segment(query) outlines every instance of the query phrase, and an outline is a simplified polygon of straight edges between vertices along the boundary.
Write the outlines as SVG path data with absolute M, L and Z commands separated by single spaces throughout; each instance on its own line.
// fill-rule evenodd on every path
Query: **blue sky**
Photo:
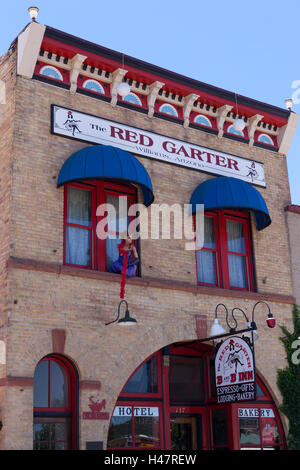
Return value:
M 297 90 L 292 88 L 293 81 L 300 80 L 300 37 L 299 30 L 300 4 L 299 0 L 275 0 L 271 1 L 253 0 L 246 2 L 234 0 L 207 2 L 200 0 L 153 0 L 146 2 L 139 0 L 117 0 L 111 1 L 97 0 L 73 1 L 49 0 L 11 0 L 1 3 L 0 36 L 0 56 L 6 51 L 13 40 L 30 20 L 27 8 L 32 5 L 38 6 L 40 10 L 38 18 L 39 22 L 93 42 L 201 81 L 268 103 L 285 108 L 284 100 L 292 96 Z M 288 157 L 288 166 L 290 181 L 292 203 L 300 205 L 300 185 L 297 178 L 300 173 L 300 125 L 299 123 Z M 293 110 L 300 115 L 300 92 L 299 103 L 294 104 Z

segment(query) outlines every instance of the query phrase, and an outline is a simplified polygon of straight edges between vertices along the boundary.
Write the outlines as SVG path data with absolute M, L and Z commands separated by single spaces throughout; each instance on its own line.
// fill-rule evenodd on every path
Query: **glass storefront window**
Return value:
M 153 406 L 132 406 L 120 405 L 115 407 L 114 413 L 111 421 L 107 447 L 110 448 L 143 448 L 147 449 L 154 448 L 159 448 L 160 442 L 160 418 L 159 407 Z
M 239 418 L 240 432 L 240 442 L 241 446 L 249 445 L 250 446 L 260 446 L 260 435 L 259 422 L 259 418 Z
M 124 388 L 122 393 L 158 393 L 158 372 L 157 357 L 155 356 L 138 368 L 138 369 L 133 375 Z
M 280 436 L 273 408 L 267 408 L 262 406 L 258 408 L 239 408 L 238 412 L 239 414 L 240 436 L 240 441 L 241 449 L 280 449 Z
M 107 447 L 110 448 L 112 447 L 115 448 L 132 447 L 132 416 L 113 416 L 111 421 Z
M 214 448 L 227 448 L 228 444 L 228 440 L 227 421 L 226 409 L 213 409 L 212 412 L 212 423 L 213 445 Z
M 204 401 L 203 365 L 202 358 L 180 357 L 170 357 L 170 372 L 169 376 L 170 386 L 170 399 L 171 403 L 184 402 L 188 401 L 191 402 L 198 402 L 200 403 Z

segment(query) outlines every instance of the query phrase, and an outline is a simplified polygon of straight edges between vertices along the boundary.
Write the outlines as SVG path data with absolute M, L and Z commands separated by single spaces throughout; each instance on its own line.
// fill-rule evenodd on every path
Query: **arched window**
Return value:
M 101 84 L 97 81 L 92 79 L 88 79 L 83 82 L 82 87 L 88 90 L 94 91 L 94 92 L 102 94 L 105 94 L 104 90 Z
M 212 127 L 211 121 L 206 116 L 198 114 L 194 119 L 194 123 L 199 124 L 203 126 L 210 127 Z
M 62 75 L 58 69 L 52 66 L 48 65 L 47 65 L 45 66 L 44 66 L 40 69 L 39 74 L 47 77 L 57 79 L 55 80 L 63 81 L 63 79 Z
M 265 134 L 260 134 L 258 138 L 258 142 L 265 144 L 274 146 L 274 143 L 272 139 L 269 135 Z
M 123 96 L 123 101 L 134 104 L 140 106 L 142 106 L 142 103 L 139 97 L 134 93 L 130 92 L 129 94 L 124 97 Z
M 239 136 L 244 137 L 244 133 L 243 131 L 239 131 L 235 129 L 233 125 L 230 125 L 227 129 L 227 133 Z
M 178 114 L 175 108 L 175 107 L 170 104 L 162 104 L 159 109 L 159 112 L 162 113 L 170 115 L 174 117 L 178 117 Z
M 215 374 L 215 354 L 213 349 L 208 343 L 192 342 L 172 344 L 149 357 L 137 368 L 126 383 L 116 403 L 111 419 L 107 443 L 107 449 L 129 450 L 142 449 L 150 450 L 156 449 L 188 451 L 195 450 L 281 449 L 285 448 L 283 429 L 277 409 L 270 394 L 258 376 L 256 374 L 256 399 L 252 401 L 241 401 L 230 403 L 218 404 Z
M 35 370 L 34 379 L 34 439 L 33 446 L 34 450 L 65 450 L 76 449 L 77 445 L 76 439 L 77 429 L 76 431 L 77 423 L 76 417 L 77 409 L 77 387 L 76 389 L 77 376 L 76 372 L 72 364 L 65 357 L 58 355 L 52 355 L 44 358 L 39 362 Z

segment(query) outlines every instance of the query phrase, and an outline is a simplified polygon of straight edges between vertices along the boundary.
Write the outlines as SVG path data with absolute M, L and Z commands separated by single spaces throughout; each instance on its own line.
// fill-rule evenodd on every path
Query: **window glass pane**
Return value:
M 48 407 L 48 386 L 49 382 L 48 369 L 48 365 L 49 365 L 48 361 L 43 361 L 38 364 L 35 370 L 34 379 L 34 407 Z
M 35 423 L 33 431 L 34 436 L 33 449 L 36 450 L 64 450 L 68 449 L 67 435 L 66 428 L 67 427 L 66 422 L 60 422 L 56 423 L 51 422 L 47 423 Z
M 64 423 L 56 423 L 54 424 L 53 425 L 53 449 L 56 450 L 66 450 L 67 448 L 67 443 L 66 424 Z
M 280 444 L 280 438 L 279 431 L 274 418 L 261 418 L 262 438 L 262 445 L 265 446 L 273 446 L 277 444 Z
M 250 417 L 244 418 L 246 417 L 239 418 L 240 432 L 240 443 L 241 447 L 244 445 L 255 445 L 260 446 L 260 438 L 259 421 L 259 417 Z
M 68 201 L 67 218 L 67 222 L 80 225 L 91 226 L 91 191 L 89 191 L 73 187 L 68 187 L 68 196 L 67 203 Z
M 84 266 L 90 266 L 90 230 L 75 227 L 67 226 L 66 229 L 66 263 Z
M 228 250 L 232 252 L 245 254 L 246 252 L 245 246 L 244 231 L 244 227 L 243 223 L 238 222 L 230 220 L 226 220 L 227 238 L 228 246 Z
M 213 445 L 215 446 L 219 446 L 226 447 L 228 443 L 227 428 L 227 422 L 226 411 L 225 409 L 221 409 L 219 410 L 212 410 L 212 419 L 213 441 Z
M 112 418 L 109 431 L 108 439 L 107 448 L 113 448 L 132 447 L 132 417 L 130 412 L 130 416 L 119 416 L 115 415 L 115 413 L 117 414 L 119 413 L 114 412 L 114 415 Z M 120 406 L 116 408 L 121 408 Z
M 203 366 L 201 358 L 189 358 L 179 357 L 181 358 L 170 357 L 170 398 L 171 402 L 181 402 L 185 401 L 194 402 L 203 402 L 204 400 Z
M 159 447 L 160 438 L 159 429 L 159 407 L 135 407 L 134 410 L 134 425 L 135 443 L 135 447 L 149 449 L 152 447 Z
M 107 204 L 107 229 L 109 233 L 106 239 L 106 266 L 108 270 L 109 270 L 113 262 L 117 260 L 119 256 L 118 246 L 121 240 L 118 234 L 122 233 L 127 232 L 128 227 L 129 223 L 128 214 L 128 201 L 126 197 L 121 197 L 107 194 L 106 198 Z
M 215 242 L 214 223 L 214 219 L 211 217 L 205 216 L 204 219 L 204 247 L 206 248 L 215 249 Z
M 158 393 L 158 380 L 157 361 L 157 357 L 151 359 L 138 368 L 138 369 L 131 378 L 123 390 L 123 393 Z
M 121 239 L 118 237 L 115 238 L 110 234 L 109 233 L 106 239 L 106 261 L 107 269 L 109 270 L 113 262 L 115 262 L 119 257 L 119 253 L 118 246 L 120 243 Z
M 65 370 L 60 365 L 53 361 L 51 361 L 50 366 L 50 407 L 63 408 L 68 408 L 68 378 Z
M 198 278 L 198 282 L 213 284 L 217 284 L 216 275 L 215 257 L 215 253 L 210 251 L 202 250 L 197 250 L 197 262 Z
M 126 197 L 122 197 L 116 196 L 109 194 L 108 193 L 106 197 L 107 205 L 107 223 L 108 231 L 111 231 L 115 233 L 121 233 L 127 231 L 128 225 L 128 201 Z
M 243 256 L 229 254 L 228 257 L 228 265 L 230 282 L 230 286 L 233 287 L 246 288 L 247 286 L 245 267 L 245 260 Z

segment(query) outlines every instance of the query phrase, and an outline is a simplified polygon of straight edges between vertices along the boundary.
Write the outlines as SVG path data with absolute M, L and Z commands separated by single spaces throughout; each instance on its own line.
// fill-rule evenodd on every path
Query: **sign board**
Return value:
M 266 186 L 265 180 L 264 167 L 262 163 L 210 149 L 148 131 L 77 111 L 55 105 L 52 105 L 52 116 L 51 133 L 58 135 L 68 137 L 91 143 L 115 146 L 131 153 L 192 169 L 213 174 L 238 178 L 250 183 L 264 187 Z
M 158 417 L 159 415 L 159 407 L 139 406 L 140 407 L 135 406 L 133 412 L 135 417 Z M 113 416 L 122 417 L 128 417 L 132 416 L 132 407 L 130 406 L 116 406 L 114 410 Z
M 217 395 L 217 399 L 218 403 L 223 403 L 255 400 L 255 373 L 253 353 L 250 347 L 246 341 L 239 337 L 228 337 L 220 346 L 217 352 L 215 360 L 215 368 Z
M 239 408 L 238 411 L 238 417 L 241 418 L 256 418 L 260 417 L 265 418 L 275 418 L 275 416 L 274 412 L 272 408 L 260 408 L 262 409 L 254 408 Z

